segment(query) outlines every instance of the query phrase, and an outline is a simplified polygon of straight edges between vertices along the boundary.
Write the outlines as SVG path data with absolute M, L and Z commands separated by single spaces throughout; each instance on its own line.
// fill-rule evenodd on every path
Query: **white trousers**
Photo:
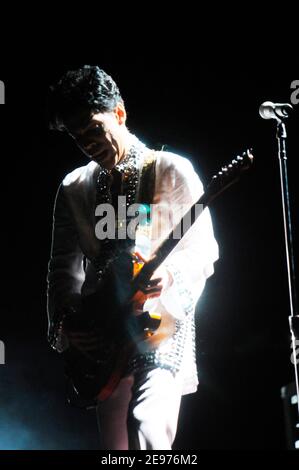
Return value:
M 97 415 L 101 441 L 101 450 L 170 450 L 175 437 L 181 399 L 181 384 L 168 370 L 157 368 L 151 370 L 124 377 L 109 398 L 99 404 L 97 408 Z

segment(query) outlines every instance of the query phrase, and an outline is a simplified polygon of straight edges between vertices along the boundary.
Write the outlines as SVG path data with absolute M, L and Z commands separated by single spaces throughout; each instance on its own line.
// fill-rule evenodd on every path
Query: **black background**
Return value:
M 0 338 L 6 345 L 6 364 L 0 367 L 0 449 L 96 449 L 98 445 L 95 414 L 67 408 L 64 401 L 64 379 L 59 357 L 50 349 L 46 341 L 45 280 L 50 247 L 52 208 L 57 186 L 66 173 L 86 163 L 85 158 L 63 134 L 50 133 L 46 128 L 44 104 L 47 87 L 66 70 L 87 63 L 96 63 L 109 72 L 118 83 L 127 107 L 129 129 L 150 146 L 169 145 L 171 150 L 190 158 L 205 184 L 220 167 L 248 147 L 252 147 L 255 158 L 254 167 L 241 181 L 216 200 L 211 209 L 216 237 L 220 248 L 220 257 L 198 305 L 197 322 L 198 359 L 200 382 L 198 392 L 183 399 L 179 427 L 175 444 L 175 449 L 277 449 L 286 447 L 280 387 L 293 381 L 288 323 L 289 308 L 278 165 L 274 121 L 264 121 L 259 117 L 258 108 L 263 101 L 288 102 L 291 94 L 290 83 L 298 77 L 292 75 L 281 78 L 271 72 L 252 75 L 240 71 L 237 66 L 219 71 L 202 63 L 170 61 L 140 60 L 126 62 L 103 59 L 99 51 L 95 61 L 88 56 L 81 62 L 57 63 L 54 59 L 30 61 L 1 70 L 0 78 L 6 84 L 6 104 L 0 107 L 1 125 L 0 147 L 2 166 L 1 229 L 4 240 L 2 244 L 2 284 Z M 298 261 L 298 187 L 296 169 L 296 158 L 298 154 L 298 107 L 288 125 L 289 177 L 296 256 Z

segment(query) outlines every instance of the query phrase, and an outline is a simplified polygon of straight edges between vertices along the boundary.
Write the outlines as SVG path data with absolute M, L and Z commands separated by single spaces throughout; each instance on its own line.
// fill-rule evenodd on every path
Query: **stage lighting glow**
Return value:
M 298 400 L 297 395 L 293 395 L 291 398 L 291 404 L 297 404 Z

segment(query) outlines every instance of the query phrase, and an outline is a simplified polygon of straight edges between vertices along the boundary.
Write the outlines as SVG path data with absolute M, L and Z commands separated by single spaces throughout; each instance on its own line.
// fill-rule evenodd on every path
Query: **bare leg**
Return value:
M 128 437 L 127 420 L 129 404 L 132 397 L 132 391 L 131 391 L 134 380 L 133 376 L 131 375 L 122 379 L 119 384 L 110 397 L 103 402 L 99 402 L 97 409 L 97 415 L 101 441 L 101 450 L 129 450 Z
M 114 392 L 108 399 L 98 405 L 97 414 L 102 446 L 101 450 L 170 450 L 175 437 L 181 398 L 181 385 L 168 370 L 156 368 L 138 373 L 135 377 L 131 375 L 123 378 Z

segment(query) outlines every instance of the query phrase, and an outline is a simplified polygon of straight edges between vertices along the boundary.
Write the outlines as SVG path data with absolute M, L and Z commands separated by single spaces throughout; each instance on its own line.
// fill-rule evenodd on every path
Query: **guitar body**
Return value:
M 118 384 L 126 370 L 130 359 L 137 351 L 151 349 L 157 346 L 164 339 L 174 332 L 174 322 L 166 316 L 160 329 L 161 316 L 146 312 L 136 315 L 133 308 L 133 303 L 128 303 L 126 299 L 130 286 L 135 262 L 130 254 L 122 253 L 110 269 L 94 294 L 82 298 L 82 307 L 79 314 L 64 317 L 64 330 L 69 331 L 79 331 L 97 338 L 97 345 L 91 349 L 84 347 L 79 349 L 71 345 L 63 354 L 65 365 L 65 372 L 71 383 L 77 397 L 87 402 L 102 401 L 109 397 Z M 140 268 L 144 264 L 139 262 Z
M 109 397 L 118 384 L 126 368 L 130 355 L 130 349 L 124 344 L 109 343 L 109 348 L 110 354 L 105 351 L 105 346 L 102 344 L 98 351 L 92 352 L 88 352 L 80 351 L 72 346 L 63 353 L 65 364 L 65 372 L 70 381 L 77 398 L 90 404 L 94 403 L 98 400 L 102 401 Z

